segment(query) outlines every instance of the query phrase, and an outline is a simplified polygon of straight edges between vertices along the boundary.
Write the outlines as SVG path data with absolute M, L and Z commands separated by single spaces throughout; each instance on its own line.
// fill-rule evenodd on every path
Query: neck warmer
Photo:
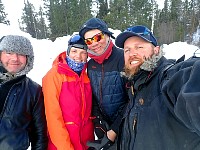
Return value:
M 70 57 L 66 57 L 67 64 L 68 64 L 71 69 L 79 75 L 80 75 L 83 69 L 85 64 L 87 63 L 85 62 L 76 62 L 72 59 Z
M 105 48 L 104 53 L 100 54 L 102 55 L 97 56 L 88 52 L 88 56 L 96 61 L 97 63 L 102 64 L 105 59 L 108 59 L 111 54 L 113 45 L 114 45 L 112 41 L 110 39 L 110 42 L 109 42 L 107 47 Z
M 6 71 L 6 69 L 2 66 L 0 66 L 0 83 L 8 81 L 13 79 L 16 78 L 16 75 L 13 75 Z

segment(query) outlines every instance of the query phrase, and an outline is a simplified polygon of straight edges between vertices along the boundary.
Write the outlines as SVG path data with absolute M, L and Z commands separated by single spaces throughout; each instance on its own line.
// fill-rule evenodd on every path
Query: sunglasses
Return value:
M 78 34 L 73 35 L 70 39 L 69 38 L 68 45 L 72 45 L 75 44 L 80 43 L 82 39 L 81 38 Z M 84 43 L 84 42 L 83 41 L 83 43 Z
M 150 40 L 150 33 L 151 31 L 147 28 L 143 26 L 137 26 L 135 27 L 131 27 L 126 29 L 126 31 L 128 31 L 136 33 L 144 37 L 149 40 Z
M 157 46 L 157 40 L 156 39 L 148 28 L 144 26 L 136 26 L 128 28 L 125 30 L 131 32 L 135 33 L 140 36 L 146 40 L 150 42 L 155 46 Z
M 76 34 L 74 35 L 70 38 L 68 42 L 68 46 L 72 46 L 69 48 L 74 47 L 79 48 L 87 50 L 87 46 L 84 42 L 82 38 L 81 39 L 80 35 Z
M 93 38 L 88 38 L 84 40 L 87 45 L 90 45 L 94 42 L 98 42 L 103 39 L 104 39 L 104 34 L 101 32 L 97 34 L 92 37 Z

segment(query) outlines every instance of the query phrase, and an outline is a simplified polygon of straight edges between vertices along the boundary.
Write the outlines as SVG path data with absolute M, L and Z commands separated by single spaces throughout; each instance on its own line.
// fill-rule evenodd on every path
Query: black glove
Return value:
M 96 140 L 92 142 L 91 141 L 87 142 L 87 146 L 89 146 L 91 148 L 95 148 L 95 150 L 106 150 L 111 147 L 114 143 L 115 142 L 113 142 L 107 138 L 106 134 L 104 134 L 103 138 L 99 140 Z
M 91 147 L 90 147 L 86 150 L 95 150 L 95 148 Z
M 94 126 L 95 134 L 97 135 L 98 139 L 102 139 L 104 135 L 105 135 L 108 130 L 109 127 L 106 121 L 103 120 L 98 117 L 96 118 L 95 118 L 93 122 L 94 122 Z

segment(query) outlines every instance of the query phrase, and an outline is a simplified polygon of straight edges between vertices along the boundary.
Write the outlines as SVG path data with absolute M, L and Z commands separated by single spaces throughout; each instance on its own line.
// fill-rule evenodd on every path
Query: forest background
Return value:
M 125 30 L 127 27 L 135 25 L 145 25 L 149 27 L 156 36 L 159 43 L 163 43 L 167 44 L 178 41 L 186 42 L 195 45 L 200 46 L 200 41 L 193 43 L 193 35 L 195 31 L 200 28 L 200 0 L 164 0 L 164 7 L 160 10 L 157 3 L 155 0 L 43 0 L 43 5 L 36 11 L 34 5 L 27 0 L 24 0 L 24 6 L 22 15 L 20 20 L 18 20 L 20 29 L 25 32 L 29 33 L 33 38 L 42 39 L 51 39 L 53 42 L 57 37 L 61 37 L 66 35 L 70 35 L 78 31 L 83 23 L 87 20 L 92 17 L 97 17 L 103 19 L 107 23 L 109 27 L 115 30 L 117 29 L 121 31 Z M 7 13 L 5 12 L 3 3 L 0 1 L 0 23 L 8 24 L 9 26 L 10 22 L 7 18 Z

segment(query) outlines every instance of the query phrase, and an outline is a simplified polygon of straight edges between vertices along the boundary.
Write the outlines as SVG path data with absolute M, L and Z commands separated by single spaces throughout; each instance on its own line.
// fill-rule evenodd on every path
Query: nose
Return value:
M 129 55 L 132 56 L 137 56 L 138 55 L 138 51 L 135 49 L 131 49 Z
M 80 60 L 81 56 L 81 53 L 77 52 L 79 53 L 76 53 L 76 58 L 79 58 Z
M 97 44 L 98 46 L 98 41 L 95 41 L 93 40 L 91 45 L 88 46 L 95 47 Z
M 15 53 L 14 52 L 11 56 L 12 60 L 17 60 L 19 55 Z

